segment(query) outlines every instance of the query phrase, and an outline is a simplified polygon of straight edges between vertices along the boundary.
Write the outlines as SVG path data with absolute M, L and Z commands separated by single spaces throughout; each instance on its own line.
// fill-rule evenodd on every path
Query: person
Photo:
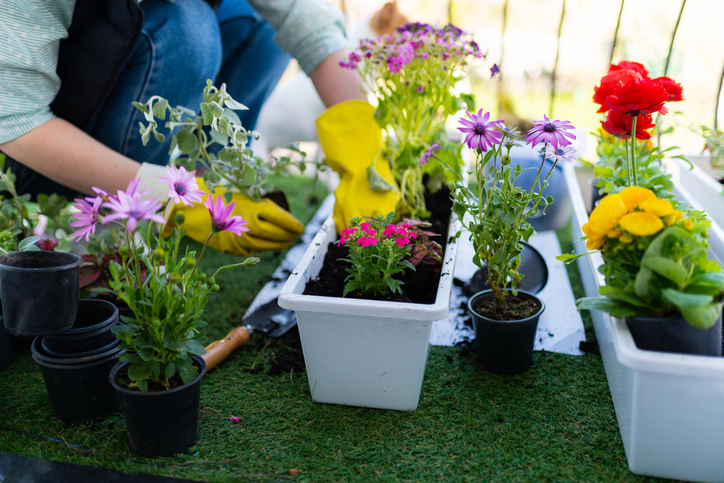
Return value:
M 143 115 L 131 105 L 132 101 L 144 102 L 153 95 L 161 95 L 173 105 L 196 106 L 202 101 L 202 88 L 208 78 L 218 85 L 225 82 L 232 97 L 250 108 L 239 115 L 246 129 L 253 129 L 260 109 L 293 55 L 312 81 L 323 102 L 343 126 L 350 117 L 368 126 L 372 119 L 356 72 L 337 67 L 349 50 L 342 13 L 322 0 L 144 0 L 140 4 L 135 0 L 0 0 L 0 149 L 17 178 L 16 185 L 20 193 L 92 194 L 92 186 L 110 192 L 125 188 L 134 176 L 151 186 L 165 171 L 170 141 L 143 146 L 137 129 Z M 240 237 L 223 232 L 214 237 L 214 249 L 238 255 L 288 247 L 304 229 L 297 219 L 271 201 L 259 202 L 235 193 L 235 212 L 248 220 L 251 231 Z M 350 200 L 384 198 L 386 204 L 375 211 L 385 211 L 395 196 L 373 193 L 358 180 L 374 156 L 364 159 L 336 151 L 332 164 L 341 172 Z M 185 208 L 175 207 L 186 215 L 185 228 L 202 242 L 211 228 L 209 215 L 201 205 Z M 333 125 L 325 137 L 332 150 L 349 144 L 355 133 Z

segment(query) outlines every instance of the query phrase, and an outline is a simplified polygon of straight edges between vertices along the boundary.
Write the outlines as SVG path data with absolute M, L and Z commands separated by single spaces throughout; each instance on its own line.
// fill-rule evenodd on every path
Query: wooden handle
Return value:
M 229 332 L 225 338 L 220 340 L 215 341 L 206 347 L 206 354 L 202 355 L 207 367 L 207 371 L 211 369 L 224 360 L 237 348 L 247 343 L 250 338 L 250 333 L 245 327 L 241 326 L 235 328 Z

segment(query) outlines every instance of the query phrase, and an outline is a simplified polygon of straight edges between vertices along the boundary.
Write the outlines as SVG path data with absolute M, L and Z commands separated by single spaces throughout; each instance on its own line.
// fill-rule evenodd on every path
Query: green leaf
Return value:
M 248 107 L 236 101 L 230 97 L 229 97 L 224 101 L 224 105 L 230 109 L 237 110 L 248 110 Z M 240 122 L 237 124 L 241 124 Z
M 208 104 L 208 105 L 210 109 L 211 113 L 214 117 L 219 118 L 222 116 L 224 111 L 222 106 L 217 103 L 217 102 L 213 101 Z
M 185 130 L 181 130 L 174 136 L 176 137 L 178 146 L 182 153 L 189 153 L 196 149 L 198 145 L 197 137 L 192 133 Z
M 174 363 L 169 363 L 166 367 L 164 371 L 164 374 L 167 379 L 169 379 L 175 375 L 176 371 L 176 367 Z
M 155 103 L 154 103 L 152 111 L 154 116 L 161 120 L 165 120 L 166 110 L 168 106 L 168 100 L 161 98 Z
M 256 183 L 257 177 L 255 170 L 249 166 L 246 166 L 242 173 L 242 177 L 241 181 L 243 186 L 248 187 L 252 186 Z
M 145 380 L 139 380 L 137 383 L 137 385 L 140 391 L 145 393 L 148 392 L 148 381 L 144 379 Z
M 654 256 L 642 259 L 642 264 L 643 264 L 654 272 L 659 274 L 670 280 L 680 287 L 684 285 L 689 275 L 688 271 L 681 265 L 674 260 L 662 257 Z
M 151 364 L 147 362 L 145 363 L 141 363 L 133 364 L 129 367 L 128 374 L 129 378 L 134 381 L 138 381 L 149 378 L 151 374 Z
M 661 292 L 667 300 L 677 307 L 686 321 L 693 326 L 705 329 L 714 325 L 722 313 L 722 304 L 713 302 L 713 297 L 709 295 L 683 293 L 673 289 L 665 289 Z
M 204 346 L 200 344 L 195 340 L 186 341 L 186 348 L 189 353 L 196 355 L 202 355 L 206 353 L 206 350 Z
M 35 236 L 31 236 L 24 239 L 18 244 L 18 250 L 20 251 L 24 251 L 31 250 L 30 246 L 35 246 L 34 244 L 41 239 L 40 238 L 40 237 Z
M 396 187 L 391 184 L 384 179 L 374 168 L 374 163 L 367 170 L 369 185 L 372 190 L 383 191 L 391 191 L 396 190 Z
M 200 109 L 202 117 L 203 123 L 204 125 L 208 125 L 212 123 L 214 118 L 210 108 L 208 104 L 204 102 L 200 104 Z
M 637 315 L 636 311 L 629 305 L 623 302 L 603 297 L 584 297 L 576 301 L 577 310 L 595 310 L 610 314 L 616 317 L 624 318 Z

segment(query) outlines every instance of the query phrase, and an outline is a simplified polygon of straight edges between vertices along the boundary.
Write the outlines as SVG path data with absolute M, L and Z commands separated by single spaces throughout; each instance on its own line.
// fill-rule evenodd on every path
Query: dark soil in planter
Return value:
M 184 384 L 182 379 L 178 372 L 169 380 L 169 388 L 165 388 L 164 386 L 149 381 L 148 392 L 163 392 L 167 390 L 182 386 Z M 131 366 L 125 366 L 120 369 L 115 380 L 122 387 L 132 391 L 142 392 L 136 387 L 128 387 L 133 381 L 128 376 L 128 368 Z
M 511 321 L 524 319 L 536 313 L 542 307 L 535 300 L 523 299 L 509 295 L 506 298 L 506 305 L 502 314 L 499 315 L 495 310 L 494 299 L 484 300 L 473 308 L 482 315 L 488 318 L 496 320 Z
M 342 297 L 345 281 L 348 274 L 346 270 L 351 264 L 339 260 L 347 257 L 348 249 L 344 246 L 338 247 L 335 242 L 331 242 L 328 247 L 323 266 L 317 278 L 309 281 L 305 288 L 304 294 L 335 297 Z M 415 270 L 407 270 L 403 278 L 402 294 L 392 294 L 379 300 L 428 304 L 434 304 L 441 272 L 441 267 L 436 265 L 428 265 L 420 263 Z M 430 239 L 442 245 L 443 254 L 447 243 L 447 235 L 452 204 L 448 187 L 444 187 L 438 192 L 426 195 L 426 205 L 432 216 L 427 221 L 433 225 L 426 230 L 441 235 Z M 347 295 L 347 298 L 369 299 L 371 297 L 354 292 Z

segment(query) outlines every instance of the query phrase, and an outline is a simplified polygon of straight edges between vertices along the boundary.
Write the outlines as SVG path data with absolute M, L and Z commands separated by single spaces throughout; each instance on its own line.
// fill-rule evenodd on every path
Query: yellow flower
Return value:
M 691 230 L 693 227 L 693 221 L 689 219 L 688 219 L 683 222 L 683 228 L 687 230 Z
M 622 233 L 620 230 L 615 229 L 611 231 L 606 235 L 609 238 L 616 238 L 620 237 Z
M 620 242 L 625 243 L 630 243 L 634 240 L 628 235 L 622 235 L 619 239 Z
M 647 200 L 639 204 L 637 207 L 647 213 L 650 213 L 659 217 L 664 217 L 669 215 L 673 213 L 674 211 L 672 204 L 667 200 L 658 198 L 653 200 Z
M 605 240 L 604 238 L 594 237 L 590 237 L 586 242 L 586 248 L 590 250 L 595 250 L 599 248 L 603 245 Z
M 591 214 L 588 225 L 588 229 L 591 233 L 589 236 L 593 235 L 597 237 L 604 237 L 617 226 L 619 221 L 627 212 L 626 206 L 624 203 L 620 194 L 612 194 L 603 198 L 596 207 Z
M 644 212 L 633 212 L 635 213 L 630 213 L 621 218 L 620 225 L 624 230 L 633 235 L 640 236 L 647 236 L 652 235 L 660 231 L 664 225 L 660 218 L 652 214 Z
M 632 211 L 641 203 L 648 200 L 655 200 L 656 196 L 651 190 L 636 186 L 624 188 L 620 193 L 623 202 L 628 211 Z
M 673 215 L 675 215 L 678 220 L 682 220 L 683 218 L 683 212 L 679 210 L 675 210 L 673 211 Z

